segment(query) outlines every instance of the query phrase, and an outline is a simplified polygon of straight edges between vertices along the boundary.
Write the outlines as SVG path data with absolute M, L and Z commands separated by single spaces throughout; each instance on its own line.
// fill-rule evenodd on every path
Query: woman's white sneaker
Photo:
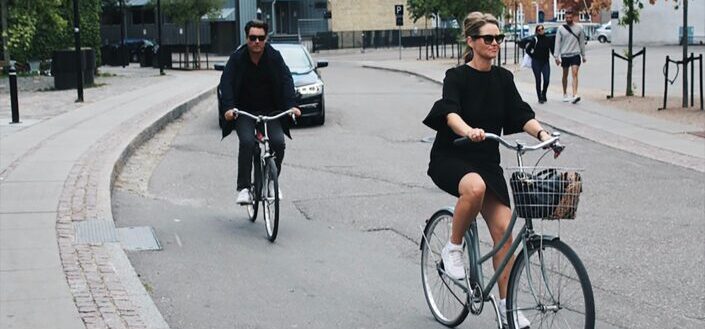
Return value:
M 448 242 L 442 250 L 442 260 L 444 265 L 444 269 L 447 275 L 453 279 L 460 280 L 465 278 L 465 269 L 463 261 L 463 250 L 462 245 L 456 245 Z

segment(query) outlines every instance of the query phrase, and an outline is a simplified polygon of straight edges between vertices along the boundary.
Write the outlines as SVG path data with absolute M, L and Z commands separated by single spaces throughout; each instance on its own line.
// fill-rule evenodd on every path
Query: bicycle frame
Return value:
M 517 236 L 487 284 L 485 286 L 482 265 L 495 255 L 504 247 L 511 236 L 516 225 L 518 217 L 516 211 L 513 210 L 510 224 L 499 242 L 485 255 L 480 254 L 479 238 L 476 221 L 473 222 L 465 233 L 464 237 L 467 244 L 472 247 L 468 254 L 469 268 L 468 276 L 472 282 L 478 283 L 482 290 L 483 301 L 490 301 L 491 297 L 490 293 L 521 243 L 523 250 L 527 250 L 527 244 L 537 240 L 541 241 L 544 239 L 553 240 L 559 237 L 547 235 L 541 236 L 534 232 L 532 218 L 526 218 L 525 223 L 521 228 Z M 514 146 L 508 143 L 494 134 L 487 134 L 488 139 L 493 139 L 507 147 L 516 151 L 518 168 L 523 171 L 523 155 L 529 150 L 535 150 L 551 144 L 558 135 L 556 135 L 550 140 L 533 147 L 526 147 L 522 144 L 518 143 Z M 466 293 L 470 290 L 463 281 L 453 279 L 449 277 L 452 281 L 466 291 Z M 528 252 L 524 252 L 524 257 L 528 264 Z M 527 269 L 527 275 L 531 275 Z

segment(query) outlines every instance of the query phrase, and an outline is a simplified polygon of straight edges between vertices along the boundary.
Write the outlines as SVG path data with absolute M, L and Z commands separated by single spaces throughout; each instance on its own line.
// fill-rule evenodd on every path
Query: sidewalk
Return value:
M 166 76 L 141 77 L 127 76 L 124 82 L 86 89 L 84 104 L 66 103 L 66 99 L 75 98 L 76 91 L 24 93 L 20 95 L 21 124 L 8 125 L 9 118 L 0 116 L 0 248 L 0 328 L 168 328 L 133 269 L 115 234 L 110 198 L 113 176 L 134 147 L 152 135 L 169 120 L 212 94 L 219 75 L 213 71 L 197 72 L 168 71 Z M 78 234 L 85 228 L 94 229 L 88 234 Z M 156 71 L 143 68 L 143 73 Z
M 696 170 L 705 173 L 705 138 L 694 135 L 705 131 L 705 125 L 700 122 L 688 124 L 628 111 L 612 106 L 608 102 L 596 101 L 584 96 L 582 101 L 575 105 L 562 102 L 556 82 L 552 83 L 547 104 L 538 104 L 536 99 L 532 74 L 526 70 L 517 72 L 514 67 L 507 67 L 515 73 L 515 80 L 520 93 L 536 112 L 538 119 L 560 130 L 586 138 L 602 144 L 650 158 Z M 418 60 L 410 56 L 403 60 L 367 61 L 363 55 L 352 56 L 346 53 L 342 60 L 358 62 L 362 67 L 408 73 L 441 84 L 446 70 L 456 65 L 456 59 L 445 59 L 433 61 Z M 605 95 L 609 92 L 590 90 L 594 94 Z M 332 61 L 336 55 L 327 54 Z M 551 74 L 555 76 L 559 73 L 554 69 Z

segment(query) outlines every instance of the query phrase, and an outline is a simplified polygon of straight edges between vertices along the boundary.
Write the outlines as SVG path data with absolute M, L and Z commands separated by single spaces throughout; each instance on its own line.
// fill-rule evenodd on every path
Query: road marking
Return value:
M 183 247 L 181 240 L 178 234 L 175 233 L 174 235 L 177 243 L 179 247 Z

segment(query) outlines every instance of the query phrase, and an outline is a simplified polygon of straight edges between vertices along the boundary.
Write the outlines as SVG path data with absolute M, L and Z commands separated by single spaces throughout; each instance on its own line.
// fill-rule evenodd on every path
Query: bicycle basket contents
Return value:
M 574 219 L 582 187 L 581 175 L 575 171 L 567 171 L 554 168 L 547 168 L 534 173 L 526 170 L 513 172 L 510 181 L 516 210 L 519 217 L 537 219 Z

